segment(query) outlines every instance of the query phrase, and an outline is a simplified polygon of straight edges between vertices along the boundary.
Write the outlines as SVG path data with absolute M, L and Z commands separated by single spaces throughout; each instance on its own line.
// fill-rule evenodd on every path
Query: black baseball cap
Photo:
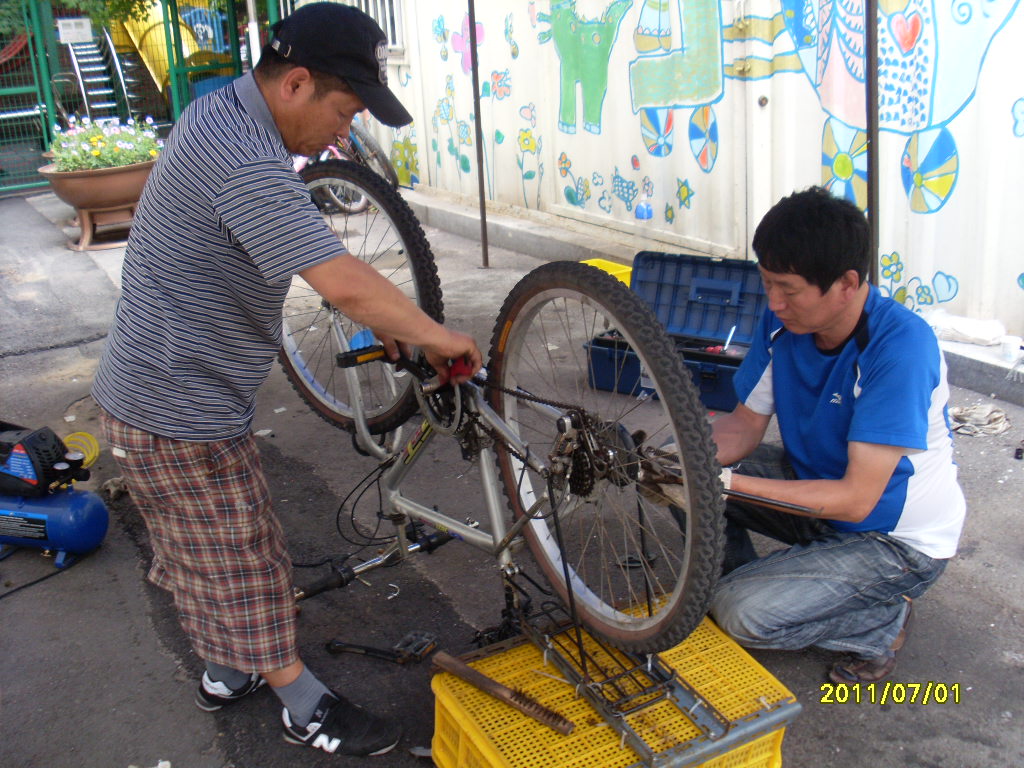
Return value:
M 339 77 L 347 81 L 369 110 L 378 120 L 390 126 L 399 127 L 412 122 L 413 118 L 388 87 L 386 58 L 388 45 L 386 35 L 375 21 L 357 8 L 335 2 L 318 2 L 303 6 L 271 27 L 273 35 L 270 45 L 279 55 L 300 66 Z

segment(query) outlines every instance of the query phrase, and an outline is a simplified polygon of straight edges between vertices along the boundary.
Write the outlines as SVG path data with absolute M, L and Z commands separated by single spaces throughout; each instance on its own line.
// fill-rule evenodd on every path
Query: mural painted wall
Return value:
M 662 248 L 746 258 L 754 227 L 768 206 L 793 190 L 817 183 L 866 207 L 865 34 L 863 0 L 549 0 L 507 0 L 476 5 L 485 195 L 497 202 L 593 223 L 649 238 Z M 880 163 L 880 287 L 917 312 L 941 306 L 954 314 L 998 318 L 1014 332 L 1024 331 L 1024 230 L 1014 224 L 1024 206 L 1020 185 L 1024 164 L 1024 84 L 1015 55 L 1024 37 L 1024 14 L 1015 0 L 881 0 L 878 8 Z M 469 196 L 478 194 L 469 19 L 463 2 L 437 0 L 432 3 L 405 3 L 407 50 L 393 81 L 417 120 L 391 136 L 392 155 L 404 184 L 424 184 Z

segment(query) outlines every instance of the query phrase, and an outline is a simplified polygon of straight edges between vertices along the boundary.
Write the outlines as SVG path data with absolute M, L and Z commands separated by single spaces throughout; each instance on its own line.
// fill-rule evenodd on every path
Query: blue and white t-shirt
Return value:
M 761 415 L 777 414 L 782 439 L 797 476 L 802 479 L 840 479 L 846 472 L 849 442 L 873 443 L 907 448 L 879 501 L 869 515 L 859 523 L 829 521 L 837 530 L 879 530 L 934 558 L 954 556 L 967 508 L 957 480 L 947 411 L 948 389 L 945 363 L 933 332 L 924 320 L 871 286 L 860 322 L 852 338 L 836 350 L 820 351 L 811 334 L 788 333 L 772 312 L 765 311 L 751 348 L 733 380 L 740 402 Z
M 317 211 L 292 162 L 251 73 L 191 104 L 181 116 L 152 172 L 134 218 L 123 266 L 122 293 L 93 387 L 93 395 L 103 408 L 124 422 L 158 435 L 182 440 L 219 440 L 238 436 L 249 430 L 257 389 L 267 377 L 280 344 L 282 306 L 293 275 L 346 251 Z

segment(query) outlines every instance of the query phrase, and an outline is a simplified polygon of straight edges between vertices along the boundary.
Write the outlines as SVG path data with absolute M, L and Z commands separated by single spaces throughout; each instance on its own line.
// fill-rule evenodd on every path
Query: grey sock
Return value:
M 323 695 L 331 693 L 329 689 L 310 672 L 308 668 L 304 668 L 302 672 L 296 680 L 289 684 L 279 687 L 274 687 L 273 690 L 289 713 L 290 718 L 293 723 L 300 726 L 308 725 Z
M 230 690 L 236 690 L 240 689 L 248 683 L 251 677 L 250 673 L 240 671 L 230 667 L 207 661 L 206 664 L 206 671 L 210 679 L 216 682 L 223 682 Z

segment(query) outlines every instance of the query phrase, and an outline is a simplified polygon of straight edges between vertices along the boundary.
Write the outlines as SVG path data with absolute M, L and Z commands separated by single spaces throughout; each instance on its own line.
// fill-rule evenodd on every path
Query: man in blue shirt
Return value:
M 850 654 L 829 671 L 833 682 L 874 682 L 892 674 L 910 612 L 910 601 L 932 585 L 956 551 L 966 506 L 957 480 L 946 408 L 949 393 L 944 362 L 935 336 L 925 321 L 865 282 L 871 255 L 867 222 L 855 205 L 814 188 L 785 197 L 764 216 L 752 240 L 769 303 L 750 350 L 734 379 L 740 405 L 712 425 L 720 462 L 727 467 L 722 477 L 732 489 L 799 505 L 807 512 L 785 512 L 729 502 L 725 572 L 711 610 L 724 630 L 747 647 L 792 650 L 814 647 Z M 747 531 L 754 531 L 786 543 L 787 547 L 757 558 Z M 760 445 L 773 414 L 778 419 L 782 448 Z

